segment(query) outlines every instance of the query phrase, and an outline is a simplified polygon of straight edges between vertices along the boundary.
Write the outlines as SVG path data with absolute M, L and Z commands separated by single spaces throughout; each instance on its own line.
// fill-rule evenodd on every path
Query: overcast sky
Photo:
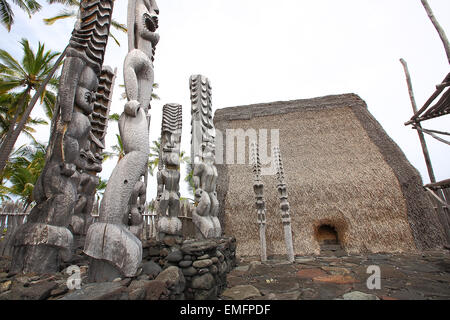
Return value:
M 449 71 L 449 65 L 440 39 L 419 0 L 316 0 L 312 1 L 296 0 L 159 0 L 160 18 L 159 31 L 161 38 L 156 50 L 155 64 L 155 81 L 161 86 L 155 91 L 162 99 L 152 101 L 150 139 L 155 141 L 160 134 L 162 104 L 173 102 L 183 104 L 183 126 L 182 149 L 190 153 L 190 120 L 189 75 L 200 73 L 208 77 L 212 84 L 213 109 L 250 104 L 317 97 L 331 94 L 356 93 L 368 104 L 368 109 L 394 141 L 398 144 L 414 167 L 418 169 L 425 183 L 429 181 L 417 133 L 403 124 L 413 116 L 403 70 L 398 58 L 404 58 L 408 63 L 417 103 L 421 107 Z M 10 33 L 0 26 L 1 47 L 17 57 L 21 57 L 20 39 L 26 37 L 35 49 L 39 40 L 49 49 L 60 51 L 67 45 L 75 20 L 60 21 L 51 26 L 44 25 L 42 19 L 53 15 L 61 9 L 60 5 L 45 5 L 43 11 L 30 18 L 14 6 L 16 21 Z M 123 83 L 122 68 L 127 49 L 127 35 L 112 29 L 121 44 L 120 48 L 110 38 L 104 64 L 118 69 L 112 112 L 122 113 L 124 101 L 119 98 L 124 89 L 117 86 Z M 436 177 L 439 181 L 450 177 L 450 147 L 426 136 Z M 450 0 L 428 0 L 436 17 L 450 37 Z M 126 23 L 127 0 L 116 0 L 113 17 L 120 22 Z M 424 122 L 423 127 L 449 131 L 448 116 Z M 108 128 L 107 146 L 114 144 L 118 126 L 113 124 Z M 102 177 L 108 178 L 117 160 L 105 162 Z M 152 178 L 149 182 L 149 198 L 156 195 L 156 181 Z M 40 141 L 48 141 L 48 131 L 41 128 L 37 136 Z M 186 196 L 186 186 L 182 183 L 181 193 Z M 32 114 L 39 115 L 39 107 Z

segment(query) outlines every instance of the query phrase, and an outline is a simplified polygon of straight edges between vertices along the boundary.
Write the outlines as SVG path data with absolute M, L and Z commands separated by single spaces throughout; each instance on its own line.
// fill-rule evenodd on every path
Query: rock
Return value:
M 258 266 L 261 266 L 261 262 L 259 261 L 254 261 L 250 262 L 250 263 L 248 267 L 248 272 L 250 272 L 250 273 L 256 270 Z
M 219 273 L 218 272 L 218 270 L 217 266 L 213 265 L 209 267 L 209 272 L 214 275 L 215 274 Z
M 192 261 L 191 260 L 187 261 L 189 260 L 183 260 L 179 262 L 178 265 L 178 266 L 182 268 L 186 268 L 192 265 Z
M 175 238 L 171 236 L 165 236 L 163 240 L 164 244 L 170 247 L 173 247 L 177 242 Z
M 194 299 L 197 300 L 216 300 L 217 298 L 217 287 L 214 287 L 208 290 L 196 290 L 194 294 Z
M 296 259 L 295 257 L 295 262 L 302 264 L 300 263 L 306 263 L 315 261 L 315 258 L 309 257 L 297 257 Z
M 183 260 L 190 261 L 192 261 L 192 256 L 190 255 L 184 255 Z
M 198 253 L 199 251 L 203 251 L 212 249 L 216 247 L 217 245 L 215 241 L 211 240 L 204 240 L 200 241 L 186 242 L 181 246 L 181 251 L 185 253 L 186 254 L 192 255 L 194 253 Z
M 74 290 L 66 295 L 59 300 L 118 300 L 123 298 L 127 293 L 127 288 L 123 286 L 117 282 L 104 282 L 100 283 L 91 283 L 81 287 L 82 289 Z
M 166 248 L 162 248 L 159 253 L 160 256 L 163 257 L 167 257 L 169 254 L 170 253 L 168 249 Z
M 400 300 L 398 299 L 393 297 L 387 296 L 380 296 L 378 297 L 382 300 Z
M 165 281 L 156 280 L 152 280 L 147 284 L 146 285 L 146 291 L 145 300 L 166 300 L 168 299 L 169 291 L 167 288 Z
M 183 259 L 183 255 L 181 251 L 180 250 L 176 250 L 169 253 L 169 255 L 165 258 L 170 262 L 178 262 L 182 260 Z
M 210 266 L 214 263 L 210 260 L 212 259 L 206 259 L 202 260 L 197 260 L 193 262 L 193 266 L 196 268 L 205 268 Z
M 211 260 L 214 264 L 217 264 L 219 261 L 218 257 L 212 257 Z
M 248 271 L 249 267 L 248 265 L 242 265 L 244 266 L 239 266 L 234 268 L 234 270 L 238 271 L 242 271 L 244 272 Z
M 201 275 L 209 272 L 209 269 L 207 268 L 203 268 L 198 270 L 198 274 Z
M 9 273 L 3 272 L 1 272 L 0 275 L 0 279 L 2 279 L 7 278 L 8 274 Z
M 193 277 L 191 284 L 191 287 L 195 289 L 201 289 L 208 290 L 212 288 L 215 284 L 215 281 L 213 276 L 209 273 L 205 273 L 205 274 Z
M 148 249 L 148 255 L 151 256 L 159 256 L 160 252 L 160 250 L 159 246 L 150 246 Z
M 376 295 L 364 293 L 359 291 L 354 291 L 347 293 L 342 296 L 344 300 L 380 300 Z
M 327 274 L 322 269 L 318 268 L 305 268 L 307 269 L 302 269 L 297 272 L 296 275 L 301 279 L 311 279 L 315 277 L 322 276 L 326 276 Z
M 50 292 L 50 296 L 54 297 L 59 296 L 60 296 L 67 293 L 69 290 L 67 286 L 66 285 L 62 285 L 57 288 L 53 290 Z
M 223 297 L 225 297 L 229 298 L 233 300 L 243 300 L 256 297 L 261 297 L 261 294 L 258 289 L 251 285 L 239 285 L 225 290 L 222 294 Z
M 221 253 L 223 252 L 217 251 L 216 250 L 216 255 L 221 263 L 222 262 L 223 262 L 225 258 L 223 254 Z
M 300 292 L 296 291 L 292 292 L 280 293 L 271 293 L 266 296 L 265 296 L 260 300 L 298 300 L 301 294 Z
M 128 287 L 128 290 L 134 290 L 138 288 L 145 288 L 146 286 L 150 281 L 151 280 L 133 280 Z
M 184 291 L 185 287 L 185 279 L 183 273 L 180 268 L 179 268 L 175 266 L 171 266 L 164 270 L 157 276 L 155 280 L 165 281 L 166 284 L 168 289 L 174 294 L 180 294 Z
M 6 292 L 6 291 L 10 290 L 12 283 L 12 282 L 13 281 L 10 280 L 6 281 L 0 284 L 0 293 Z
M 146 289 L 144 288 L 136 288 L 129 291 L 129 300 L 144 300 L 146 296 Z
M 345 268 L 335 267 L 329 267 L 325 266 L 320 268 L 322 269 L 329 272 L 330 274 L 337 275 L 343 275 L 350 274 L 350 272 L 349 270 Z
M 147 261 L 149 262 L 145 262 L 142 267 L 143 271 L 143 273 L 150 277 L 151 279 L 155 279 L 160 273 L 162 270 L 162 269 L 159 265 L 152 261 Z
M 112 282 L 118 282 L 122 281 L 122 278 L 118 277 L 119 278 L 115 278 Z
M 196 274 L 198 273 L 196 272 L 198 272 L 196 268 L 192 267 L 187 267 L 189 268 L 183 268 L 182 271 L 185 276 L 192 276 Z
M 198 257 L 197 259 L 200 260 L 208 259 L 211 257 L 207 254 L 205 254 L 203 255 Z
M 58 287 L 58 284 L 55 282 L 51 282 L 45 281 L 47 282 L 42 282 L 34 285 L 30 285 L 26 287 L 20 284 L 13 285 L 11 289 L 11 294 L 10 299 L 15 300 L 43 300 L 47 299 L 50 295 L 51 291 Z
M 348 284 L 357 282 L 357 280 L 350 276 L 346 275 L 328 275 L 326 276 L 318 276 L 313 278 L 314 283 L 315 282 L 322 282 L 338 284 Z

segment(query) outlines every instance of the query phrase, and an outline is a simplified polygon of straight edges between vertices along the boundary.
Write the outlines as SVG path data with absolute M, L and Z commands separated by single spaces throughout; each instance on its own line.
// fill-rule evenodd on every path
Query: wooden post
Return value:
M 426 11 L 428 16 L 438 33 L 443 43 L 444 47 L 448 60 L 449 64 L 450 62 L 450 47 L 449 42 L 444 31 L 438 22 L 433 13 L 427 1 L 428 0 L 421 0 L 422 4 Z
M 255 193 L 257 213 L 257 223 L 259 224 L 260 242 L 260 248 L 261 260 L 262 262 L 267 261 L 266 242 L 266 210 L 263 191 L 264 190 L 264 186 L 261 180 L 260 174 L 261 172 L 261 166 L 259 156 L 259 152 L 257 144 L 253 142 L 251 145 L 251 157 L 254 175 L 254 181 L 253 188 Z
M 432 165 L 427 146 L 425 140 L 423 132 L 421 130 L 417 130 L 423 153 L 429 177 L 431 183 L 435 183 L 436 181 Z M 413 91 L 412 84 L 409 71 L 405 60 L 401 58 L 400 61 L 404 69 L 409 94 L 411 103 L 413 109 L 413 113 L 416 114 L 417 112 L 417 107 L 414 96 Z M 415 124 L 419 129 L 422 129 L 420 122 Z
M 286 184 L 284 180 L 284 171 L 280 151 L 278 147 L 274 147 L 273 150 L 274 159 L 277 173 L 277 177 L 278 183 L 277 187 L 280 199 L 281 218 L 284 230 L 284 232 L 288 261 L 293 262 L 295 261 L 293 246 L 291 225 L 291 221 L 289 209 L 290 209 L 287 192 Z

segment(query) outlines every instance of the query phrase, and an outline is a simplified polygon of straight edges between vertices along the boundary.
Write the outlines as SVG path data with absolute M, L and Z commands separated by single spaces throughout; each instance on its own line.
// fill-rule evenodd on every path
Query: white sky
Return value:
M 449 71 L 449 65 L 440 39 L 419 0 L 317 0 L 313 1 L 295 0 L 159 0 L 160 16 L 159 32 L 162 37 L 156 49 L 155 68 L 155 81 L 161 86 L 155 91 L 162 99 L 152 101 L 150 140 L 156 140 L 160 133 L 162 105 L 171 102 L 183 104 L 183 126 L 182 149 L 190 153 L 190 120 L 189 75 L 202 73 L 211 80 L 213 91 L 213 110 L 226 107 L 283 100 L 310 98 L 332 94 L 355 93 L 365 100 L 371 113 L 403 151 L 411 163 L 419 170 L 425 183 L 429 181 L 417 133 L 403 124 L 413 115 L 403 70 L 398 58 L 404 58 L 408 63 L 417 103 L 421 107 Z M 44 9 L 31 19 L 15 6 L 16 22 L 10 33 L 0 26 L 1 47 L 20 59 L 21 51 L 18 41 L 25 36 L 35 49 L 39 40 L 49 49 L 60 51 L 67 45 L 75 20 L 60 21 L 51 26 L 43 25 L 42 18 L 52 16 L 60 10 L 60 5 L 44 5 Z M 117 86 L 123 83 L 122 68 L 127 49 L 126 35 L 112 30 L 121 43 L 120 48 L 110 38 L 104 64 L 118 69 L 112 112 L 122 113 L 124 101 L 119 98 L 124 89 Z M 450 147 L 430 137 L 426 137 L 437 181 L 450 177 Z M 450 0 L 428 0 L 439 22 L 450 37 Z M 114 17 L 118 21 L 126 23 L 127 0 L 115 0 Z M 449 131 L 448 115 L 437 120 L 423 122 L 423 127 Z M 107 146 L 114 144 L 118 126 L 114 124 L 108 128 Z M 108 178 L 114 167 L 116 159 L 105 163 L 102 178 Z M 148 191 L 150 199 L 156 195 L 156 180 L 150 177 Z M 48 141 L 48 131 L 41 127 L 37 136 L 40 141 Z M 187 196 L 185 183 L 181 183 L 181 195 Z M 38 115 L 40 108 L 36 107 L 32 115 Z M 26 141 L 22 138 L 16 146 Z

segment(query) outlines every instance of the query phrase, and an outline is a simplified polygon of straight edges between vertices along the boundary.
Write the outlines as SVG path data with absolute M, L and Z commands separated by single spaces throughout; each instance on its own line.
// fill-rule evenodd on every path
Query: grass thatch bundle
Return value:
M 352 93 L 318 98 L 220 109 L 216 111 L 214 120 L 216 128 L 224 134 L 223 141 L 227 129 L 268 129 L 279 129 L 279 144 L 283 161 L 291 214 L 294 251 L 296 255 L 319 254 L 318 228 L 323 225 L 333 226 L 337 232 L 339 241 L 348 253 L 375 252 L 399 252 L 419 250 L 441 246 L 443 242 L 443 233 L 429 200 L 424 192 L 419 174 L 409 163 L 403 153 L 370 114 L 363 100 Z M 247 138 L 245 153 L 246 164 L 217 164 L 219 175 L 217 190 L 221 208 L 220 214 L 226 234 L 235 236 L 238 244 L 237 253 L 241 255 L 259 255 L 259 236 L 256 214 L 252 172 L 248 161 L 249 143 Z M 266 239 L 268 255 L 286 253 L 275 176 L 263 176 L 267 215 Z M 272 147 L 268 136 L 269 154 Z

